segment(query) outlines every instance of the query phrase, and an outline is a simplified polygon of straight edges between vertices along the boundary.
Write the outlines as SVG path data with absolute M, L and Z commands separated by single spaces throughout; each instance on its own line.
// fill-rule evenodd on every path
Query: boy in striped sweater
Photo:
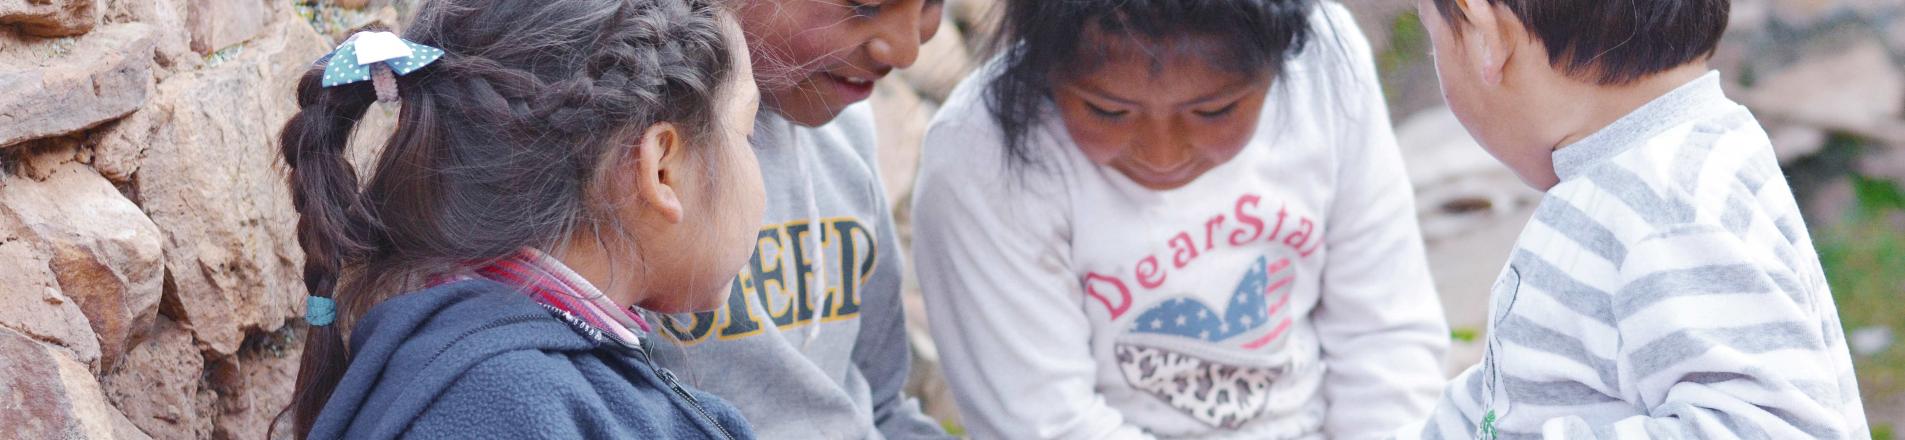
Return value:
M 1869 438 L 1841 325 L 1818 259 L 1768 138 L 1747 109 L 1725 97 L 1707 62 L 1727 24 L 1729 0 L 1418 0 L 1418 9 L 1431 37 L 1442 87 L 1451 109 L 1483 147 L 1532 186 L 1547 191 L 1493 288 L 1485 360 L 1454 378 L 1427 424 L 1401 433 L 1404 438 Z

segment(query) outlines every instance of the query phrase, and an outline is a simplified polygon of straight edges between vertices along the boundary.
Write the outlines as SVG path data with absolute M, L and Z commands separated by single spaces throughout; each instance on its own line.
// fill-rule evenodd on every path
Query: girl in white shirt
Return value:
M 1008 2 L 996 59 L 955 91 L 931 126 L 915 198 L 916 257 L 931 326 L 965 423 L 975 438 L 1350 438 L 1378 436 L 1424 416 L 1444 382 L 1439 366 L 1449 335 L 1425 260 L 1412 197 L 1365 40 L 1341 5 L 1305 0 L 1094 0 Z

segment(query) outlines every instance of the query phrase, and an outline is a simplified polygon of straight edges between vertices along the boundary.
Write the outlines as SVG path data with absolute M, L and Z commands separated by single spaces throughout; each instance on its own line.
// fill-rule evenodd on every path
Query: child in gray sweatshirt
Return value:
M 900 298 L 904 260 L 879 176 L 872 115 L 866 105 L 851 105 L 868 98 L 877 79 L 914 62 L 920 44 L 934 33 L 941 20 L 940 0 L 891 0 L 850 5 L 843 1 L 761 0 L 741 3 L 738 14 L 752 50 L 764 104 L 751 139 L 766 185 L 766 212 L 752 259 L 735 277 L 726 305 L 714 312 L 663 316 L 653 352 L 660 363 L 679 374 L 684 382 L 734 403 L 764 439 L 906 439 L 946 437 L 938 423 L 922 413 L 916 402 L 903 393 L 911 358 Z

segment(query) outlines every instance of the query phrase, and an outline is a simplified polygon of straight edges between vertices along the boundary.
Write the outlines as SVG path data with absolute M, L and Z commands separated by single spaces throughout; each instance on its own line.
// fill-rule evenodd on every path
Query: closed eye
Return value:
M 1213 110 L 1195 110 L 1192 112 L 1199 116 L 1210 118 L 1222 117 L 1231 113 L 1238 107 L 1241 101 L 1233 101 L 1233 102 L 1221 108 Z
M 1111 110 L 1100 107 L 1088 101 L 1083 101 L 1085 106 L 1089 108 L 1093 113 L 1099 116 L 1109 118 L 1115 118 L 1122 117 L 1130 112 L 1126 110 Z

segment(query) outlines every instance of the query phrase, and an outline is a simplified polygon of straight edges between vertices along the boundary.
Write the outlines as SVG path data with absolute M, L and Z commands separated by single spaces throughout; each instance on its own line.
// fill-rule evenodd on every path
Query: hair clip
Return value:
M 391 102 L 397 100 L 395 77 L 413 72 L 439 59 L 444 54 L 441 49 L 418 44 L 405 40 L 390 32 L 368 31 L 354 34 L 319 61 L 325 63 L 322 86 L 331 87 L 365 81 L 372 81 L 380 102 Z
M 313 326 L 326 326 L 332 324 L 335 320 L 335 301 L 329 298 L 314 296 L 307 296 L 307 310 L 305 316 L 306 322 Z

